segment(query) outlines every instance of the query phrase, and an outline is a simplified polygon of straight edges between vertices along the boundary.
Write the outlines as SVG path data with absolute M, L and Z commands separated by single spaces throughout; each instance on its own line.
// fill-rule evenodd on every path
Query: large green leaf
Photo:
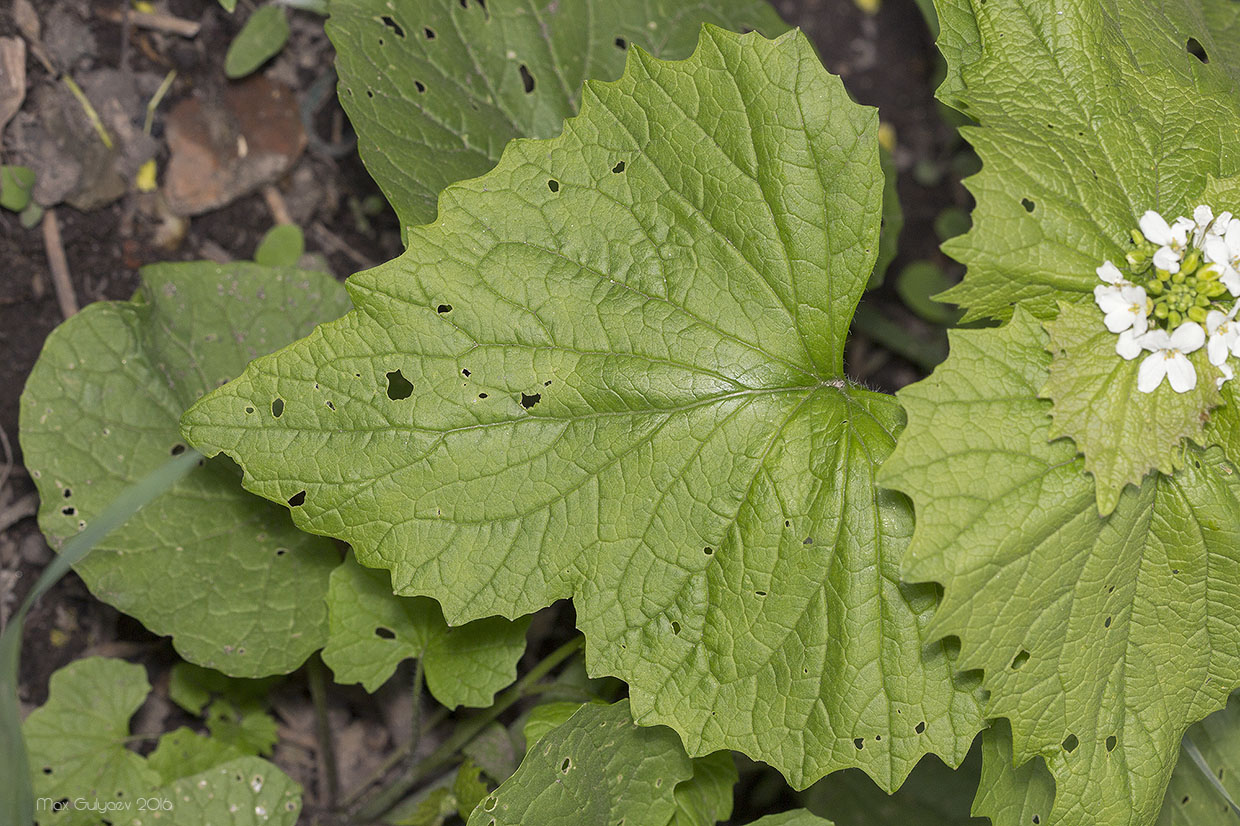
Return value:
M 494 614 L 517 617 L 567 597 L 574 598 L 591 671 L 627 679 L 637 720 L 676 728 L 694 756 L 730 747 L 771 763 L 800 787 L 839 767 L 861 766 L 885 788 L 894 788 L 927 750 L 959 763 L 979 725 L 974 697 L 955 687 L 949 651 L 922 638 L 936 599 L 933 586 L 904 587 L 896 570 L 912 525 L 906 501 L 873 487 L 874 466 L 889 452 L 904 415 L 892 399 L 854 386 L 842 376 L 842 351 L 849 321 L 875 260 L 882 188 L 873 111 L 854 105 L 799 33 L 772 41 L 707 27 L 693 58 L 670 64 L 633 50 L 625 76 L 614 84 L 588 83 L 582 112 L 556 140 L 513 142 L 492 174 L 445 190 L 437 223 L 411 231 L 405 256 L 350 280 L 356 311 L 273 357 L 256 361 L 240 379 L 200 402 L 184 418 L 186 436 L 210 455 L 224 450 L 243 466 L 249 489 L 292 506 L 298 526 L 349 540 L 362 564 L 391 568 L 398 593 L 436 597 L 452 625 Z
M 283 345 L 348 308 L 342 289 L 326 274 L 239 264 L 202 263 L 156 265 L 143 270 L 143 285 L 133 301 L 95 303 L 63 323 L 49 338 L 21 397 L 21 439 L 26 462 L 41 495 L 40 526 L 56 549 L 98 515 L 119 493 L 185 447 L 177 428 L 180 414 L 201 395 L 239 374 L 249 360 Z M 156 633 L 169 635 L 184 658 L 238 677 L 290 672 L 325 641 L 327 577 L 339 558 L 331 542 L 296 531 L 284 512 L 242 491 L 234 464 L 217 459 L 192 473 L 112 533 L 76 569 L 96 596 L 136 618 Z
M 1122 262 L 1129 233 L 1147 209 L 1187 215 L 1200 200 L 1209 176 L 1234 175 L 1240 168 L 1240 94 L 1222 62 L 1204 63 L 1187 48 L 1191 37 L 1210 55 L 1225 55 L 1204 15 L 1224 15 L 1230 0 L 1166 0 L 1154 4 L 1128 0 L 937 0 L 942 29 L 939 42 L 950 67 L 940 97 L 977 120 L 980 126 L 962 130 L 983 161 L 983 170 L 965 183 L 976 198 L 973 230 L 944 244 L 945 251 L 969 266 L 964 281 L 944 297 L 966 308 L 966 320 L 984 317 L 1007 318 L 1018 301 L 1040 316 L 1053 315 L 1056 299 L 1087 300 L 1097 280 L 1093 270 L 1106 259 Z
M 132 741 L 128 722 L 150 690 L 143 667 L 118 660 L 94 657 L 76 661 L 52 675 L 47 704 L 32 712 L 22 727 L 28 742 L 38 805 L 35 818 L 39 824 L 123 824 L 135 826 L 154 821 L 193 826 L 214 822 L 248 826 L 293 826 L 301 810 L 300 787 L 272 764 L 259 758 L 239 756 L 233 749 L 183 728 L 165 734 L 148 760 L 129 748 Z
M 1188 449 L 1183 468 L 1172 477 L 1154 474 L 1138 488 L 1127 487 L 1110 517 L 1098 517 L 1093 483 L 1069 440 L 1050 441 L 1049 403 L 1035 397 L 1050 372 L 1046 335 L 1038 321 L 1020 308 L 1005 328 L 952 334 L 952 355 L 931 378 L 900 392 L 910 421 L 881 478 L 910 495 L 917 510 L 917 527 L 903 567 L 907 579 L 943 582 L 946 590 L 931 631 L 961 639 L 960 666 L 985 671 L 989 716 L 1010 718 L 1017 765 L 1042 754 L 1055 778 L 1057 793 L 1048 824 L 1148 824 L 1156 817 L 1184 729 L 1221 706 L 1240 678 L 1235 629 L 1240 621 L 1240 478 L 1218 450 Z
M 458 628 L 447 627 L 438 603 L 424 597 L 404 597 L 392 595 L 388 572 L 362 568 L 351 556 L 331 574 L 328 597 L 330 634 L 321 656 L 341 684 L 359 682 L 372 693 L 389 678 L 403 659 L 422 658 L 428 689 L 440 703 L 450 708 L 462 705 L 480 707 L 492 704 L 495 693 L 515 680 L 517 663 L 525 649 L 525 635 L 529 617 L 512 622 L 496 617 L 481 619 Z
M 988 818 L 993 826 L 1026 826 L 1045 823 L 1054 803 L 1055 782 L 1041 757 L 1035 757 L 1019 766 L 1014 765 L 1012 733 L 1008 720 L 1000 718 L 982 734 L 982 771 L 972 809 L 974 814 Z
M 491 169 L 510 140 L 523 137 L 546 138 L 558 134 L 565 119 L 577 113 L 585 79 L 613 80 L 621 74 L 629 48 L 640 47 L 666 60 L 686 57 L 692 51 L 704 22 L 732 29 L 755 29 L 772 38 L 788 29 L 765 0 L 705 0 L 689 4 L 671 0 L 500 0 L 426 3 L 410 0 L 333 0 L 327 31 L 336 49 L 341 101 L 358 134 L 359 153 L 406 228 L 434 220 L 439 192 L 451 183 L 480 175 Z

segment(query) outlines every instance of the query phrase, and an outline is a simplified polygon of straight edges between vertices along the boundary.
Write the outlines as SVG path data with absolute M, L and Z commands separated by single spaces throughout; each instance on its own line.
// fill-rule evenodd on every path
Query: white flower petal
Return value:
M 1229 266 L 1222 274 L 1219 279 L 1229 291 L 1233 297 L 1240 296 L 1240 272 Z
M 1229 211 L 1222 211 L 1216 218 L 1214 226 L 1216 232 L 1221 233 L 1225 232 L 1233 218 L 1233 214 Z
M 1187 243 L 1190 233 L 1194 231 L 1196 227 L 1195 222 L 1191 219 L 1180 215 L 1171 226 L 1172 245 L 1178 247 L 1182 247 Z
M 1165 350 L 1170 348 L 1170 336 L 1166 331 L 1160 328 L 1155 328 L 1143 336 L 1139 337 L 1139 342 L 1145 349 L 1153 351 Z
M 1216 386 L 1221 389 L 1224 383 L 1234 378 L 1234 369 L 1228 364 L 1225 363 L 1219 366 L 1222 375 L 1216 379 Z
M 1180 256 L 1169 246 L 1162 246 L 1155 253 L 1153 257 L 1153 262 L 1156 267 L 1173 274 L 1177 273 L 1180 268 Z
M 1198 228 L 1204 230 L 1214 219 L 1213 210 L 1207 205 L 1198 205 L 1193 212 L 1193 218 Z
M 1167 377 L 1173 390 L 1178 393 L 1186 393 L 1195 387 L 1197 379 L 1195 368 L 1185 355 L 1176 353 L 1165 360 Z
M 1140 336 L 1145 334 L 1148 329 L 1148 317 L 1146 313 L 1144 303 L 1138 311 L 1134 312 L 1134 316 L 1132 324 L 1132 331 L 1135 336 Z
M 1141 217 L 1139 224 L 1142 234 L 1152 243 L 1162 245 L 1169 244 L 1171 240 L 1171 230 L 1165 219 L 1157 212 L 1150 210 Z
M 1210 236 L 1205 241 L 1203 249 L 1203 256 L 1207 262 L 1218 264 L 1227 264 L 1231 259 L 1231 254 L 1227 244 L 1223 239 L 1217 236 Z
M 1108 330 L 1113 333 L 1119 333 L 1132 327 L 1134 319 L 1134 315 L 1129 309 L 1127 304 L 1120 308 L 1107 313 L 1104 318 L 1104 322 Z
M 1205 332 L 1200 325 L 1192 321 L 1185 321 L 1170 335 L 1170 347 L 1184 354 L 1194 352 L 1205 344 L 1206 338 Z
M 1109 313 L 1127 309 L 1130 305 L 1130 301 L 1125 298 L 1120 288 L 1114 287 L 1101 287 L 1095 289 L 1095 300 L 1100 309 L 1105 313 Z
M 1164 352 L 1159 351 L 1147 356 L 1140 365 L 1138 376 L 1138 390 L 1143 393 L 1152 393 L 1161 383 L 1167 372 L 1166 363 L 1167 359 Z
M 1142 352 L 1143 348 L 1138 340 L 1138 336 L 1131 330 L 1126 330 L 1119 334 L 1116 345 L 1116 353 L 1126 360 L 1131 360 L 1136 358 Z
M 1220 327 L 1229 320 L 1229 317 L 1220 311 L 1211 309 L 1207 314 L 1206 323 L 1206 330 L 1212 336 L 1218 331 Z
M 1107 259 L 1103 264 L 1096 269 L 1096 273 L 1101 280 L 1110 284 L 1118 284 L 1122 282 L 1126 283 L 1124 276 L 1117 266 Z
M 1207 346 L 1207 353 L 1210 362 L 1216 366 L 1221 365 L 1225 362 L 1228 356 L 1230 343 L 1225 335 L 1221 335 L 1215 334 L 1210 336 Z

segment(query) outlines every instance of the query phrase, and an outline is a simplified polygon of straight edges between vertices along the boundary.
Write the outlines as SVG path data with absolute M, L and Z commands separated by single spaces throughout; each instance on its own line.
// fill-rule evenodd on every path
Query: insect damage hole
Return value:
M 1186 51 L 1191 55 L 1199 60 L 1202 64 L 1208 64 L 1210 60 L 1208 55 L 1200 41 L 1191 36 L 1186 43 Z
M 926 721 L 921 721 L 916 725 L 914 729 L 916 733 L 920 735 L 924 733 L 926 729 Z
M 623 51 L 626 50 L 628 45 L 626 39 L 622 37 L 616 37 L 614 41 L 614 45 L 619 49 Z
M 522 392 L 521 394 L 520 403 L 523 408 L 529 410 L 541 401 L 541 394 L 536 393 L 529 395 Z
M 1069 734 L 1065 739 L 1062 744 L 1063 749 L 1068 753 L 1074 752 L 1077 748 L 1079 744 L 1078 738 L 1073 734 Z
M 442 314 L 446 314 L 451 312 L 453 308 L 451 304 L 439 304 L 437 307 L 437 313 Z
M 1019 670 L 1030 658 L 1030 652 L 1023 649 L 1017 653 L 1010 664 L 1010 668 L 1013 670 Z
M 625 161 L 621 160 L 616 163 L 612 168 L 612 172 L 618 174 L 624 172 L 626 166 Z
M 525 93 L 530 95 L 534 90 L 536 81 L 524 63 L 519 66 L 519 71 L 522 81 Z
M 560 770 L 562 774 L 567 774 L 572 767 L 571 759 L 567 757 L 563 761 L 560 766 Z
M 396 36 L 403 39 L 405 36 L 405 31 L 390 15 L 384 15 L 381 19 L 382 23 L 396 34 Z
M 1117 744 L 1117 737 L 1114 735 L 1109 735 L 1105 741 L 1105 745 L 1107 752 L 1112 752 L 1116 748 Z
M 552 179 L 548 179 L 547 183 L 548 189 L 552 192 L 557 194 L 560 189 L 560 184 L 558 180 Z
M 280 418 L 285 410 L 285 401 L 281 398 L 275 398 L 271 405 L 271 411 L 274 418 Z
M 395 639 L 396 636 L 395 632 L 388 628 L 381 626 L 375 628 L 374 632 L 376 637 L 387 640 Z
M 1035 202 L 1028 198 L 1022 198 L 1021 203 L 1026 212 L 1030 213 L 1034 212 L 1035 206 Z
M 424 27 L 424 35 L 427 40 L 434 40 L 437 36 L 436 32 L 430 27 Z
M 387 385 L 386 391 L 387 397 L 391 400 L 401 400 L 409 398 L 413 392 L 413 386 L 403 375 L 399 369 L 386 373 Z
M 176 456 L 181 454 L 185 452 L 186 448 L 185 444 L 177 443 L 170 448 L 170 455 Z
M 289 507 L 298 507 L 304 504 L 306 497 L 306 491 L 302 490 L 291 497 L 287 500 Z

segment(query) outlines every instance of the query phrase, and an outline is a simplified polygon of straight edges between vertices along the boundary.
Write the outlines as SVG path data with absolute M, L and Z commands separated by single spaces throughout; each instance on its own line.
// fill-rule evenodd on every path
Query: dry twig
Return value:
M 53 208 L 48 208 L 41 223 L 45 248 L 53 283 L 62 314 L 66 319 L 79 312 L 79 305 L 70 278 L 67 261 L 61 238 L 57 215 Z

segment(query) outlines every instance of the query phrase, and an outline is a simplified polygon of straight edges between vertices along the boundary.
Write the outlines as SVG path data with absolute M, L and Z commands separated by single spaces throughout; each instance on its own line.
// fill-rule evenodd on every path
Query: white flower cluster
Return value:
M 1208 205 L 1197 206 L 1191 219 L 1180 216 L 1171 225 L 1156 211 L 1145 212 L 1132 236 L 1136 247 L 1127 257 L 1131 278 L 1108 259 L 1095 271 L 1104 284 L 1095 287 L 1094 294 L 1108 331 L 1119 334 L 1115 352 L 1128 361 L 1149 350 L 1138 371 L 1138 391 L 1151 394 L 1166 378 L 1175 392 L 1184 393 L 1195 388 L 1198 375 L 1188 355 L 1206 345 L 1209 362 L 1219 369 L 1218 387 L 1236 375 L 1228 357 L 1240 357 L 1240 323 L 1236 319 L 1240 294 L 1240 219 L 1225 211 L 1216 216 Z M 1223 301 L 1233 301 L 1229 311 Z

